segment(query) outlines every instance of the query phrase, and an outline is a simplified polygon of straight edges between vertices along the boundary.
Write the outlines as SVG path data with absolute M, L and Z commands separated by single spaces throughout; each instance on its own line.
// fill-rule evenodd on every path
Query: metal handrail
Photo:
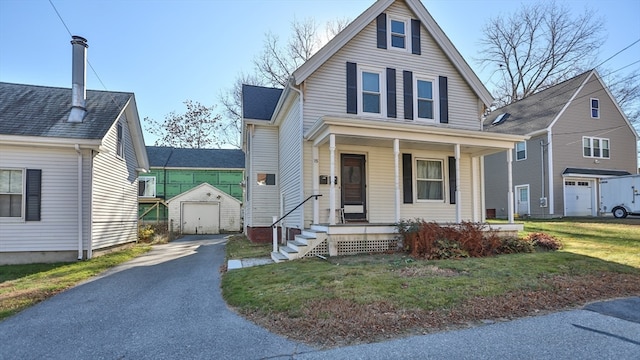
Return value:
M 315 194 L 317 195 L 312 195 L 310 196 L 291 210 L 286 214 L 273 223 L 270 227 L 274 227 L 274 226 L 285 218 L 290 214 L 301 206 L 305 203 L 312 198 L 315 198 L 316 201 L 318 197 L 322 196 L 322 194 Z

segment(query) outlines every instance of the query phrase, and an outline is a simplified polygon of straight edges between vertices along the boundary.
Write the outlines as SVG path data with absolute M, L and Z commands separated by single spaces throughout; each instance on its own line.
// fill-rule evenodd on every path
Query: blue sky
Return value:
M 293 19 L 313 18 L 322 26 L 327 20 L 346 17 L 352 20 L 372 4 L 373 0 L 106 0 L 51 0 L 72 33 L 86 38 L 89 44 L 88 59 L 102 81 L 101 83 L 90 68 L 87 72 L 87 86 L 91 89 L 135 92 L 140 119 L 148 117 L 160 120 L 171 111 L 184 112 L 183 100 L 192 99 L 209 106 L 217 103 L 218 95 L 230 87 L 240 72 L 251 73 L 253 68 L 252 60 L 261 50 L 265 33 L 270 31 L 285 40 L 290 32 L 290 24 Z M 0 81 L 63 87 L 71 87 L 71 53 L 70 36 L 48 0 L 0 0 Z M 510 0 L 423 0 L 424 5 L 482 80 L 487 83 L 493 69 L 481 71 L 474 59 L 478 54 L 478 45 L 482 27 L 491 16 L 513 12 L 521 6 L 521 2 Z M 599 54 L 601 62 L 640 38 L 640 0 L 557 0 L 575 11 L 582 12 L 587 7 L 595 9 L 605 22 L 607 41 Z M 640 60 L 640 42 L 606 63 L 606 68 L 615 70 Z M 623 74 L 640 67 L 639 63 L 619 72 Z M 145 142 L 150 145 L 156 140 L 145 133 Z

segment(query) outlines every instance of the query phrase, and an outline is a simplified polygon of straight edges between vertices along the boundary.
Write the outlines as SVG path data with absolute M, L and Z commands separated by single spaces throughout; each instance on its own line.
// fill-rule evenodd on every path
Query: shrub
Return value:
M 525 253 L 531 253 L 535 250 L 533 245 L 529 240 L 512 237 L 505 237 L 500 239 L 501 243 L 496 250 L 496 254 L 502 254 Z
M 138 239 L 140 242 L 147 243 L 151 242 L 152 237 L 155 233 L 155 231 L 151 225 L 143 225 L 138 227 Z
M 539 233 L 531 233 L 524 239 L 530 242 L 534 246 L 541 249 L 553 251 L 558 250 L 562 248 L 562 243 L 560 240 L 553 236 L 541 232 Z
M 156 244 L 161 243 L 166 243 L 170 240 L 169 235 L 168 229 L 166 224 L 148 224 L 144 225 L 140 225 L 138 229 L 138 238 L 139 242 Z

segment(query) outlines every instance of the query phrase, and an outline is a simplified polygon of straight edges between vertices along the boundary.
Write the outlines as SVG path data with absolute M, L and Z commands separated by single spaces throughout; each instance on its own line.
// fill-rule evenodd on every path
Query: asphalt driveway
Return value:
M 220 236 L 192 236 L 166 245 L 156 246 L 151 252 L 113 269 L 109 272 L 0 322 L 0 359 L 278 359 L 580 359 L 640 359 L 640 297 L 590 304 L 583 309 L 486 325 L 463 330 L 416 336 L 381 343 L 360 345 L 320 351 L 270 333 L 238 316 L 229 310 L 221 297 L 219 268 L 224 261 L 224 239 Z

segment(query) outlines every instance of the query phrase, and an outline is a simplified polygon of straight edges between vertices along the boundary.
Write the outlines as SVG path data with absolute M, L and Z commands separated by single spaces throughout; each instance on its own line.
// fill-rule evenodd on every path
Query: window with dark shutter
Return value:
M 421 23 L 420 20 L 411 19 L 411 38 L 412 50 L 412 54 L 421 55 L 421 51 L 420 32 Z
M 352 114 L 357 114 L 357 95 L 357 67 L 356 63 L 347 62 L 346 69 L 347 77 L 346 81 L 347 85 L 346 92 L 347 90 L 347 113 Z
M 403 153 L 402 156 L 403 192 L 403 203 L 408 204 L 413 203 L 413 194 L 412 187 L 413 182 L 412 173 L 412 154 Z
M 440 123 L 449 123 L 448 112 L 448 88 L 447 77 L 441 76 L 439 78 L 439 99 Z
M 387 96 L 387 116 L 391 118 L 397 118 L 396 101 L 396 70 L 391 68 L 386 68 Z
M 386 15 L 385 13 L 381 13 L 377 18 L 376 20 L 377 38 L 377 48 L 384 49 L 388 48 L 387 47 L 387 41 L 386 28 L 387 24 Z
M 448 157 L 448 161 L 449 183 L 449 194 L 450 204 L 456 204 L 456 161 L 455 157 Z
M 403 71 L 403 80 L 404 114 L 404 118 L 409 120 L 413 120 L 413 75 L 411 71 Z
M 26 178 L 26 194 L 25 221 L 40 221 L 41 217 L 41 170 L 37 169 L 27 169 Z

